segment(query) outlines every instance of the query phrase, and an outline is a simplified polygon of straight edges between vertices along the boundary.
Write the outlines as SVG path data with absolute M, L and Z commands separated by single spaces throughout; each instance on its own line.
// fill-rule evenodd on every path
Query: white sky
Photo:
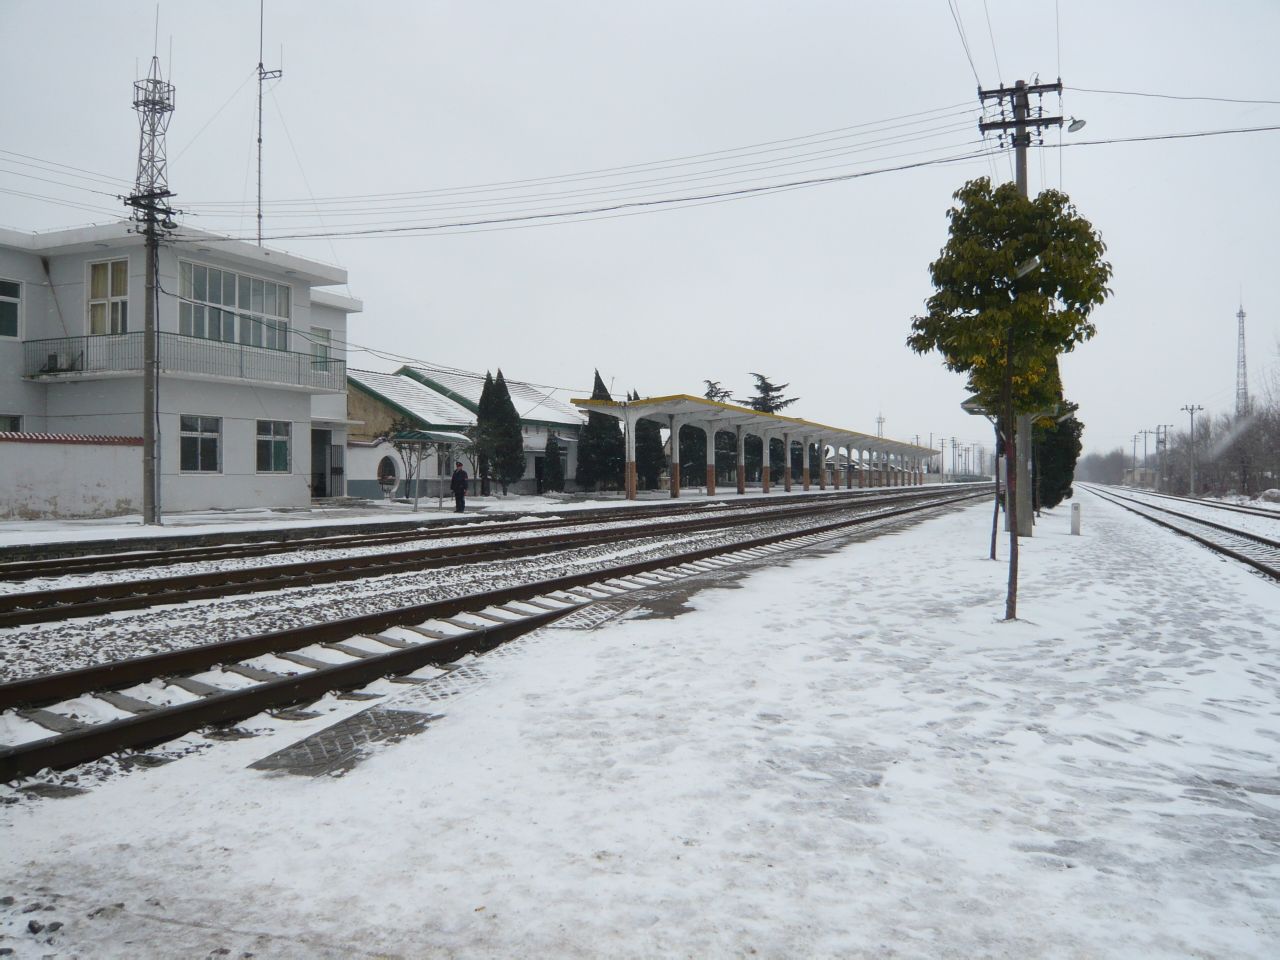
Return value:
M 269 0 L 265 65 L 286 71 L 266 98 L 265 198 L 272 200 L 428 190 L 560 175 L 736 148 L 976 101 L 976 84 L 946 0 L 881 3 L 377 3 Z M 530 229 L 418 237 L 274 241 L 274 245 L 345 265 L 367 312 L 352 325 L 353 342 L 402 355 L 586 391 L 595 366 L 618 391 L 698 392 L 707 377 L 746 395 L 754 369 L 790 386 L 795 415 L 873 433 L 881 411 L 887 437 L 927 442 L 930 433 L 986 442 L 990 428 L 958 411 L 963 379 L 904 347 L 910 319 L 930 292 L 926 267 L 945 241 L 949 195 L 967 178 L 994 171 L 1007 179 L 1011 162 L 1003 156 L 668 212 Z M 1276 131 L 1234 136 L 1031 152 L 1031 189 L 1061 184 L 1104 236 L 1115 271 L 1113 299 L 1096 314 L 1099 336 L 1062 365 L 1068 397 L 1081 403 L 1086 449 L 1127 448 L 1135 430 L 1185 422 L 1184 403 L 1224 412 L 1234 405 L 1237 307 L 1243 288 L 1254 390 L 1277 361 L 1280 319 L 1277 243 Z M 989 0 L 990 34 L 982 2 L 955 0 L 983 86 L 1060 74 L 1068 86 L 1173 94 L 1280 100 L 1273 67 L 1280 5 L 1268 0 L 1222 4 L 1060 0 L 1060 33 L 1052 0 Z M 0 69 L 6 104 L 0 188 L 113 209 L 114 199 L 67 188 L 68 172 L 15 164 L 17 153 L 133 181 L 138 140 L 130 85 L 152 51 L 156 3 L 11 0 L 0 6 L 0 32 L 10 39 Z M 236 233 L 252 230 L 254 71 L 258 58 L 258 3 L 235 0 L 212 4 L 159 3 L 161 59 L 172 62 L 178 100 L 169 135 L 170 183 L 195 225 Z M 1280 107 L 1067 92 L 1062 111 L 1089 121 L 1070 141 L 1278 124 Z M 975 118 L 962 115 L 937 139 L 822 162 L 825 175 L 925 159 L 902 153 L 975 141 Z M 102 214 L 3 193 L 0 224 L 43 230 L 105 219 Z M 313 216 L 293 221 L 268 208 L 267 236 L 321 227 Z M 357 352 L 352 365 L 389 370 L 393 362 Z M 249 204 L 217 220 L 213 202 Z M 472 204 L 448 214 L 465 220 L 483 211 Z
M 1001 624 L 1006 564 L 985 559 L 990 506 L 981 503 L 890 536 L 763 567 L 691 598 L 679 619 L 628 619 L 591 630 L 569 619 L 471 662 L 462 678 L 410 691 L 379 681 L 392 709 L 444 714 L 425 731 L 373 753 L 344 777 L 271 775 L 247 766 L 324 727 L 354 705 L 325 697 L 312 721 L 246 720 L 259 737 L 219 743 L 172 763 L 96 784 L 96 764 L 78 769 L 82 796 L 0 803 L 0 867 L 12 905 L 0 905 L 0 937 L 22 957 L 258 956 L 263 958 L 576 957 L 1013 957 L 1274 958 L 1280 937 L 1276 767 L 1276 585 L 1086 493 L 1083 536 L 1069 536 L 1069 509 L 1049 511 L 1023 548 L 1019 621 Z M 65 924 L 48 945 L 25 932 L 30 920 Z M 194 734 L 164 751 L 209 744 Z

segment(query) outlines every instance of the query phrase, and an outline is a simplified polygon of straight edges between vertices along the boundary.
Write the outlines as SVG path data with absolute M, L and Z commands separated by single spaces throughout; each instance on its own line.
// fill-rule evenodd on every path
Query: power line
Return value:
M 809 146 L 870 135 L 972 114 L 974 109 L 968 104 L 956 104 L 948 107 L 794 137 L 665 160 L 651 161 L 583 172 L 445 188 L 375 194 L 285 199 L 265 202 L 272 206 L 297 205 L 309 206 L 317 202 L 336 203 L 366 201 L 374 203 L 473 193 L 501 192 L 534 185 L 550 186 L 562 182 L 597 179 L 617 179 L 624 174 L 699 165 Z M 235 201 L 197 201 L 198 206 L 239 206 Z M 936 115 L 901 123 L 896 122 L 927 115 Z M 846 131 L 864 129 L 865 133 L 851 134 Z M 795 144 L 791 147 L 776 147 L 784 143 Z M 773 147 L 749 153 L 762 147 Z M 869 126 L 881 129 L 866 130 Z
M 1159 93 L 1104 89 L 1098 89 L 1069 86 L 1064 88 L 1078 92 L 1166 99 L 1186 101 L 1201 101 L 1259 105 L 1280 105 L 1280 100 L 1230 98 L 1207 96 L 1176 95 Z
M 875 175 L 949 163 L 981 157 L 986 151 L 972 151 L 957 156 L 921 161 L 889 167 L 757 187 L 746 187 L 715 193 L 648 200 L 627 201 L 591 208 L 463 221 L 440 224 L 424 224 L 375 229 L 274 235 L 267 238 L 275 240 L 323 237 L 327 236 L 346 237 L 432 232 L 459 227 L 485 226 L 562 218 L 648 207 L 672 208 L 676 205 L 719 199 L 736 198 L 840 182 Z M 215 242 L 239 239 L 232 237 L 191 237 L 179 238 L 179 242 Z
M 984 11 L 988 28 L 988 32 L 997 74 L 997 81 L 1002 84 L 1002 72 L 1000 67 L 988 4 L 988 0 L 983 0 Z
M 981 87 L 981 81 L 975 66 L 966 35 L 957 9 L 953 0 L 947 0 L 949 10 L 958 33 L 963 49 L 972 71 L 976 83 Z
M 1234 128 L 1166 134 L 1067 142 L 1062 146 L 1069 147 L 1124 143 L 1199 138 L 1226 135 L 1280 130 L 1280 124 L 1263 126 Z M 1042 143 L 1034 146 L 1043 147 Z

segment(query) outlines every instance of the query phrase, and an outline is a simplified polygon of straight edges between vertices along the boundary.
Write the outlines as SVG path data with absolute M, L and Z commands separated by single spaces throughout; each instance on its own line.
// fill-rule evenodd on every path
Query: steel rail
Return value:
M 16 548 L 0 548 L 0 580 L 17 581 L 46 577 L 110 571 L 328 549 L 346 549 L 416 540 L 482 537 L 498 532 L 517 532 L 623 519 L 641 519 L 707 510 L 763 510 L 775 505 L 839 499 L 851 502 L 928 495 L 935 487 L 867 490 L 780 496 L 763 503 L 756 499 L 687 501 L 677 506 L 657 504 L 628 508 L 605 507 L 573 511 L 573 515 L 534 520 L 503 516 L 455 518 L 442 522 L 425 522 L 408 528 L 382 529 L 372 532 L 327 532 L 322 535 L 305 536 L 306 531 L 285 529 L 267 532 L 187 536 L 175 536 L 172 543 L 158 549 L 137 549 L 136 541 L 118 541 L 93 544 L 83 541 L 68 545 L 75 553 L 15 561 L 3 559 Z M 249 542 L 203 544 L 208 537 L 259 537 Z M 87 549 L 99 549 L 97 554 L 82 555 Z M 190 539 L 201 541 L 193 546 Z
M 796 531 L 789 531 L 583 573 L 366 615 L 36 677 L 0 685 L 0 710 L 38 706 L 179 674 L 199 673 L 216 665 L 377 632 L 397 626 L 407 627 L 431 620 L 590 587 L 609 595 L 611 582 L 659 570 L 682 567 L 727 554 L 747 553 L 764 547 L 898 517 L 986 495 L 968 492 L 942 501 L 919 503 L 876 514 L 865 514 Z M 446 662 L 503 636 L 535 620 L 539 626 L 574 608 L 568 607 L 508 623 L 342 664 L 344 672 L 325 671 L 313 682 L 306 673 L 173 707 L 159 707 L 147 713 L 23 744 L 0 748 L 0 782 L 26 776 L 46 767 L 73 765 L 120 749 L 164 741 L 209 723 L 250 716 L 270 707 L 287 705 L 394 673 L 410 671 L 426 664 Z M 423 659 L 408 654 L 419 650 Z
M 450 566 L 490 562 L 619 540 L 747 525 L 762 519 L 755 512 L 731 514 L 555 534 L 532 538 L 432 548 L 255 567 L 212 574 L 206 572 L 142 580 L 121 581 L 0 595 L 0 627 L 11 627 L 212 598 L 345 581 Z M 873 507 L 892 501 L 888 498 L 875 501 L 803 501 L 768 510 L 767 519 L 789 519 L 865 505 Z
M 1272 510 L 1239 504 L 1231 504 L 1199 498 L 1187 497 L 1147 490 L 1140 490 L 1141 495 L 1203 506 L 1211 509 L 1232 512 L 1237 512 L 1253 516 L 1258 516 L 1280 521 L 1280 510 Z
M 1091 486 L 1082 485 L 1083 489 L 1102 499 L 1109 501 L 1156 524 L 1195 541 L 1217 553 L 1228 556 L 1257 570 L 1280 581 L 1280 542 L 1251 533 L 1230 528 L 1214 522 L 1193 517 L 1180 512 L 1116 495 L 1110 491 L 1104 492 Z M 1200 535 L 1177 524 L 1146 513 L 1143 509 L 1167 514 L 1204 526 L 1276 551 L 1278 560 L 1275 564 L 1251 556 L 1210 537 Z

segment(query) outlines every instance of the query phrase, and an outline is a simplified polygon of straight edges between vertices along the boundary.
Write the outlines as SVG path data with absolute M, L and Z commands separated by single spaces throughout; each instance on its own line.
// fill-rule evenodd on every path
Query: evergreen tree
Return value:
M 635 446 L 637 481 L 639 488 L 647 490 L 658 490 L 662 470 L 665 465 L 663 443 L 661 436 L 661 426 L 656 420 L 642 419 L 636 423 L 635 431 L 636 435 Z M 638 393 L 634 393 L 631 399 L 640 400 Z
M 755 378 L 755 394 L 752 398 L 740 399 L 737 402 L 760 412 L 775 413 L 795 403 L 800 398 L 787 398 L 783 396 L 783 392 L 790 384 L 775 385 L 763 374 L 753 372 L 749 375 Z
M 477 476 L 481 484 L 481 495 L 490 495 L 490 479 L 492 464 L 496 449 L 497 431 L 495 400 L 495 384 L 491 375 L 487 370 L 478 405 L 477 419 L 474 431 L 471 435 L 474 450 Z
M 624 439 L 617 419 L 594 411 L 588 411 L 587 423 L 582 430 L 579 441 L 577 471 L 574 479 L 583 489 L 594 490 L 620 486 L 625 454 Z M 608 401 L 611 397 L 597 369 L 591 399 Z
M 690 424 L 686 424 L 680 427 L 680 461 L 681 487 L 696 487 L 705 485 L 706 451 L 706 436 L 703 430 Z
M 1037 510 L 1043 507 L 1052 508 L 1071 496 L 1075 467 L 1082 449 L 1081 438 L 1084 426 L 1074 415 L 1079 405 L 1072 403 L 1063 403 L 1060 412 L 1070 414 L 1066 419 L 1055 421 L 1042 420 L 1034 426 L 1033 435 L 1036 473 L 1033 490 L 1036 494 L 1034 505 Z
M 523 437 L 521 421 L 513 403 L 501 369 L 499 369 L 493 388 L 493 419 L 494 426 L 493 469 L 495 478 L 501 486 L 503 496 L 507 494 L 509 486 L 523 478 L 526 468 L 526 458 L 523 447 Z
M 543 482 L 543 493 L 562 492 L 564 488 L 564 465 L 561 459 L 561 447 L 555 434 L 549 432 L 544 451 Z

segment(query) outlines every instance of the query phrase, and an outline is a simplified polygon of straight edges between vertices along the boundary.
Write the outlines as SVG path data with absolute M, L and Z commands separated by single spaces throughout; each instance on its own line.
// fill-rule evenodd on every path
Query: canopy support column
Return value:
M 679 438 L 681 425 L 679 419 L 673 414 L 669 414 L 670 446 L 670 457 L 669 476 L 670 498 L 680 498 L 680 445 Z
M 784 491 L 789 494 L 792 490 L 791 442 L 789 433 L 784 432 L 783 436 L 784 448 Z
M 771 463 L 770 458 L 771 436 L 768 432 L 761 433 L 762 449 L 762 492 L 766 494 L 770 493 L 771 483 Z
M 744 495 L 746 491 L 745 449 L 743 428 L 741 424 L 735 424 L 737 479 L 737 491 L 739 495 Z

